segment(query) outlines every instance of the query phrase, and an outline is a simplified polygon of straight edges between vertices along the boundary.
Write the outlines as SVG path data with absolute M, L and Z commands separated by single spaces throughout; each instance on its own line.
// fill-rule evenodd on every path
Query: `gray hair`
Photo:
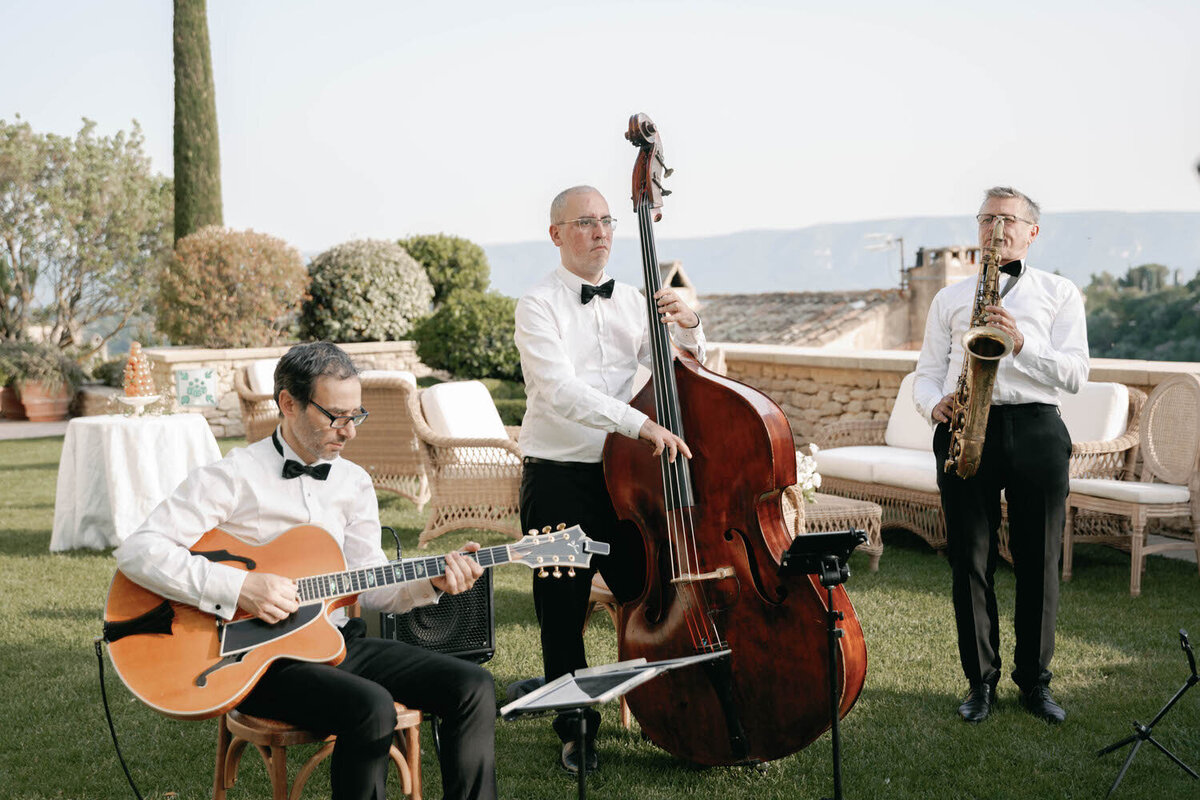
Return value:
M 601 194 L 598 190 L 591 186 L 587 185 L 577 185 L 564 190 L 557 195 L 553 200 L 550 207 L 550 221 L 553 225 L 565 220 L 559 219 L 564 213 L 568 197 L 577 194 L 590 193 Z
M 286 390 L 299 404 L 301 408 L 306 408 L 312 400 L 315 382 L 324 375 L 339 380 L 357 376 L 359 372 L 348 355 L 335 344 L 322 341 L 297 345 L 288 350 L 279 360 L 274 373 L 274 398 L 278 406 L 281 391 Z
M 985 192 L 985 198 L 984 202 L 992 198 L 1017 198 L 1023 201 L 1026 207 L 1028 217 L 1034 224 L 1038 224 L 1040 219 L 1040 206 L 1025 194 L 1011 187 L 1003 186 L 996 186 L 989 189 Z

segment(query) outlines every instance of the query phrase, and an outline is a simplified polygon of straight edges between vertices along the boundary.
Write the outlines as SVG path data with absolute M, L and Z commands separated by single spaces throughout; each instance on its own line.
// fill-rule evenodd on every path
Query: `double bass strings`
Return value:
M 657 419 L 665 428 L 682 437 L 682 424 L 672 368 L 673 361 L 667 326 L 661 322 L 653 295 L 661 288 L 659 270 L 654 243 L 650 201 L 643 197 L 638 209 L 641 248 L 649 318 L 649 336 L 653 353 L 652 360 L 653 387 Z M 679 456 L 672 463 L 667 452 L 660 457 L 664 497 L 672 499 L 667 508 L 668 546 L 675 579 L 685 575 L 695 575 L 701 572 L 692 513 L 693 498 L 687 460 Z M 721 636 L 707 611 L 707 604 L 692 579 L 676 584 L 695 651 L 722 645 Z

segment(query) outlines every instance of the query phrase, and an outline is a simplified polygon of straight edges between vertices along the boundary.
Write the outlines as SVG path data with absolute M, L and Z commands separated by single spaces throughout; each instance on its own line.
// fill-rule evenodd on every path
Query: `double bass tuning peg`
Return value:
M 664 178 L 669 177 L 673 174 L 674 170 L 673 168 L 665 168 L 663 175 L 664 175 Z

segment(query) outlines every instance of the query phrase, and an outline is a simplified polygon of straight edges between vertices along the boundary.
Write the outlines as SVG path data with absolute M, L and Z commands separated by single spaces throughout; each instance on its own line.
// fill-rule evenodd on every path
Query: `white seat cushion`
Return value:
M 875 483 L 917 491 L 934 493 L 938 493 L 936 459 L 932 451 L 893 447 L 889 447 L 883 457 L 876 460 L 873 469 L 873 475 Z
M 274 371 L 280 359 L 275 359 L 264 359 L 251 362 L 247 367 L 247 384 L 252 393 L 259 395 L 274 395 Z
M 1060 409 L 1072 442 L 1087 442 L 1111 440 L 1125 433 L 1129 399 L 1127 386 L 1121 383 L 1089 382 L 1083 385 L 1077 394 L 1061 394 Z
M 428 424 L 437 434 L 458 438 L 482 438 L 505 439 L 509 437 L 489 392 L 482 382 L 476 381 L 461 381 L 436 384 L 425 389 L 421 394 L 421 405 Z
M 873 482 L 872 466 L 876 458 L 881 457 L 881 452 L 890 449 L 882 446 L 851 446 L 819 450 L 816 454 L 817 472 L 825 477 L 833 477 L 864 482 Z
M 359 373 L 360 379 L 375 378 L 400 378 L 414 387 L 417 385 L 415 376 L 412 372 L 401 370 L 365 370 Z
M 1190 496 L 1189 487 L 1170 484 L 1138 482 L 1103 479 L 1094 479 L 1072 478 L 1070 482 L 1070 492 L 1119 501 L 1149 504 L 1165 504 L 1188 503 Z
M 910 373 L 902 379 L 889 419 L 884 438 L 886 444 L 893 447 L 932 451 L 932 442 L 933 430 L 928 421 L 919 414 L 913 400 L 913 384 L 915 380 L 915 373 Z

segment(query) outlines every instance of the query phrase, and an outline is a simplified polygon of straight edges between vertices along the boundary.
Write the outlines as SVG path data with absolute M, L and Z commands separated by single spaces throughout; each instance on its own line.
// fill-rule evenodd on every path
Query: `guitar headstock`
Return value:
M 638 113 L 631 116 L 625 138 L 640 151 L 635 164 L 632 181 L 633 187 L 632 197 L 634 210 L 638 211 L 642 203 L 646 202 L 650 208 L 658 209 L 662 208 L 662 198 L 672 192 L 662 188 L 662 179 L 671 175 L 672 170 L 665 167 L 665 158 L 660 136 L 654 122 L 644 113 Z M 656 222 L 661 220 L 661 212 L 656 211 L 653 218 Z
M 608 543 L 590 540 L 579 525 L 568 528 L 560 524 L 557 530 L 544 529 L 542 533 L 525 536 L 519 541 L 509 545 L 511 561 L 523 563 L 533 569 L 539 570 L 539 577 L 546 577 L 552 568 L 556 577 L 561 577 L 563 567 L 568 570 L 568 575 L 572 575 L 575 567 L 589 567 L 593 555 L 607 555 L 611 549 Z

